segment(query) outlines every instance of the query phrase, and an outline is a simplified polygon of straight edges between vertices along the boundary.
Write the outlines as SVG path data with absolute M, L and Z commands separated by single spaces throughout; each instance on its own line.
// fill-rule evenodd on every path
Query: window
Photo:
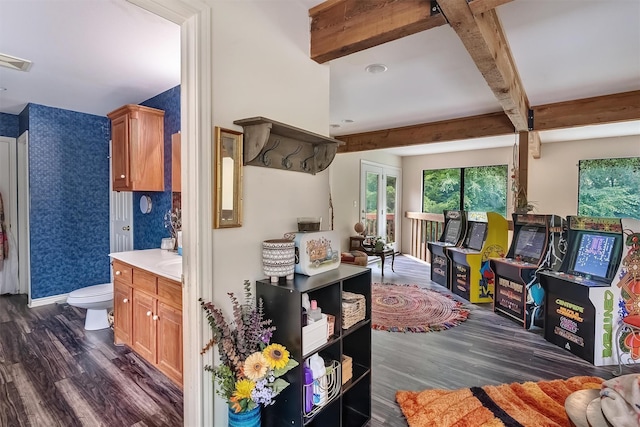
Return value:
M 507 175 L 508 169 L 507 165 L 489 166 L 427 170 L 423 170 L 423 212 L 440 213 L 446 209 L 464 209 L 468 211 L 490 211 L 499 213 L 506 217 L 507 205 Z
M 608 217 L 631 217 L 640 219 L 640 157 L 627 158 L 580 160 L 579 165 L 578 213 L 585 216 Z

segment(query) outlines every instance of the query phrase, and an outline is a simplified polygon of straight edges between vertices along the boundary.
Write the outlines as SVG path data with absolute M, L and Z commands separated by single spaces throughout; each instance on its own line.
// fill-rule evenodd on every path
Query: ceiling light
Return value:
M 343 118 L 342 123 L 348 124 L 350 123 L 354 123 L 354 120 L 350 119 L 344 119 Z
M 330 128 L 340 128 L 340 125 L 338 124 L 330 124 Z
M 365 66 L 365 71 L 372 74 L 376 74 L 385 72 L 389 69 L 386 65 L 382 64 L 371 64 L 366 67 Z
M 5 54 L 0 53 L 0 66 L 4 66 L 4 67 L 20 71 L 28 71 L 32 64 L 32 62 L 27 60 Z
M 8 89 L 4 87 L 0 87 L 0 93 L 1 91 L 5 91 Z

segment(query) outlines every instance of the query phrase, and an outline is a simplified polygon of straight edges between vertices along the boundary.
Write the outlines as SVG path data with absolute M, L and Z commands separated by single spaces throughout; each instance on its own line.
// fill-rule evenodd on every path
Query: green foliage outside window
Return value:
M 640 157 L 626 158 L 583 160 L 579 161 L 579 179 L 578 214 L 586 216 L 607 217 L 631 217 L 640 219 Z
M 506 217 L 507 179 L 507 165 L 491 166 L 464 168 L 464 209 L 468 211 L 496 212 Z
M 491 166 L 429 170 L 423 170 L 423 212 L 440 213 L 444 210 L 461 209 L 461 205 L 464 204 L 464 209 L 470 211 L 490 211 L 499 213 L 506 217 L 507 179 L 507 165 Z

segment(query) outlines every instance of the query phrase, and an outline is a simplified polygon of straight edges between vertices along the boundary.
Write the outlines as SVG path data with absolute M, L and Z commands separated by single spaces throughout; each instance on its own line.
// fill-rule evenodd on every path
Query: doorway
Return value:
M 370 236 L 380 236 L 389 246 L 393 247 L 394 251 L 398 251 L 400 246 L 398 241 L 400 220 L 398 201 L 401 200 L 401 169 L 394 167 L 361 160 L 360 192 L 360 220 L 365 226 L 365 235 Z
M 17 151 L 17 143 L 16 138 L 0 137 L 0 195 L 2 198 L 2 204 L 5 228 L 2 231 L 6 232 L 9 251 L 6 258 L 2 259 L 2 267 L 0 270 L 0 294 L 8 293 L 13 294 L 21 292 L 18 273 L 18 194 Z

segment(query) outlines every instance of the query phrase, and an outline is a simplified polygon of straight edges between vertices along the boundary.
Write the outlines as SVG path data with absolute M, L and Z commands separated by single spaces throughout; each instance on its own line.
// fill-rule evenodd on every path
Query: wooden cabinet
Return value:
M 138 105 L 128 104 L 108 114 L 112 124 L 111 136 L 112 140 L 112 179 L 114 191 L 164 191 L 164 111 Z
M 181 137 L 180 133 L 172 134 L 172 192 L 181 192 Z
M 264 301 L 265 317 L 271 319 L 276 327 L 272 341 L 286 346 L 291 356 L 301 364 L 284 375 L 290 384 L 276 399 L 275 404 L 263 409 L 262 425 L 266 427 L 285 426 L 325 427 L 330 426 L 366 426 L 371 416 L 371 269 L 342 264 L 338 269 L 332 270 L 313 276 L 295 275 L 294 281 L 273 284 L 267 279 L 256 282 L 256 295 Z M 339 388 L 338 394 L 310 416 L 304 414 L 303 362 L 318 351 L 327 365 L 328 361 L 341 361 L 344 354 L 352 358 L 352 377 Z M 316 299 L 324 314 L 331 314 L 335 316 L 334 334 L 330 336 L 327 343 L 305 354 L 302 351 L 302 296 L 308 292 L 310 300 Z M 343 291 L 364 295 L 365 301 L 365 318 L 346 329 L 342 329 L 342 310 L 341 297 Z
M 182 288 L 179 282 L 167 279 L 118 261 L 114 261 L 114 339 L 116 344 L 126 344 L 142 357 L 155 366 L 177 384 L 182 386 L 183 376 L 183 359 L 182 344 L 183 340 L 182 317 Z

